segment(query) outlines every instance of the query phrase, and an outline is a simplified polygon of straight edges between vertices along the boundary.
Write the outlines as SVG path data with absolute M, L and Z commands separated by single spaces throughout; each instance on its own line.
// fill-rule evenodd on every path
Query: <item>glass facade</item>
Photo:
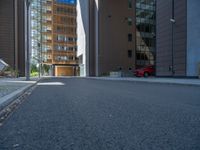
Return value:
M 156 37 L 156 0 L 136 0 L 136 68 L 139 68 L 144 67 L 150 65 L 155 65 L 155 57 Z
M 41 0 L 34 0 L 33 2 L 32 0 L 31 7 L 31 32 L 32 46 L 31 44 L 32 48 L 32 55 L 31 60 L 32 64 L 36 64 L 40 63 L 41 59 Z

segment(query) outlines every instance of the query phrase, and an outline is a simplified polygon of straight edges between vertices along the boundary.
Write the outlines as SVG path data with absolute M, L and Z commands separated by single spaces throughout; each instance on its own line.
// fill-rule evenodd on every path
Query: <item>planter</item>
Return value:
M 122 72 L 110 72 L 110 77 L 115 77 L 113 78 L 122 77 Z

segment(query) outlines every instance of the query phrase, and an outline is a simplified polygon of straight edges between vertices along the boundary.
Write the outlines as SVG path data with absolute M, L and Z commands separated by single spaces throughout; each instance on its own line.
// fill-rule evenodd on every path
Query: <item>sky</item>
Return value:
M 58 3 L 71 4 L 76 4 L 76 0 L 57 0 Z

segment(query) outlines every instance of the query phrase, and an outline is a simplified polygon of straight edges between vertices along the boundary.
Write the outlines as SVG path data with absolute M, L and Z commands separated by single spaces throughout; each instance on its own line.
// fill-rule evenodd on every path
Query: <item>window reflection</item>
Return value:
M 155 0 L 137 0 L 136 3 L 136 29 L 137 27 L 136 34 L 136 67 L 139 68 L 149 65 L 154 65 L 155 63 L 155 38 L 156 40 L 155 35 L 156 35 L 155 30 L 156 19 L 155 12 Z

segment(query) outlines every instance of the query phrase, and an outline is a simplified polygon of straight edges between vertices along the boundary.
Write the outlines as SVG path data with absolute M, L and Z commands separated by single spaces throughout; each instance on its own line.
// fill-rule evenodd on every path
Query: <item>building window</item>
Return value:
M 132 0 L 128 0 L 128 8 L 131 9 L 132 7 Z
M 129 17 L 128 20 L 128 25 L 131 26 L 132 26 L 132 18 Z
M 128 36 L 128 41 L 131 42 L 132 42 L 132 34 L 129 33 Z
M 150 65 L 154 65 L 155 63 L 155 46 L 156 40 L 155 35 L 156 35 L 155 31 L 156 27 L 156 11 L 155 13 L 156 0 L 147 0 L 143 1 L 139 0 L 136 0 L 136 29 L 137 27 L 136 34 L 136 68 L 139 68 L 144 67 Z
M 128 50 L 128 58 L 132 58 L 132 50 Z

